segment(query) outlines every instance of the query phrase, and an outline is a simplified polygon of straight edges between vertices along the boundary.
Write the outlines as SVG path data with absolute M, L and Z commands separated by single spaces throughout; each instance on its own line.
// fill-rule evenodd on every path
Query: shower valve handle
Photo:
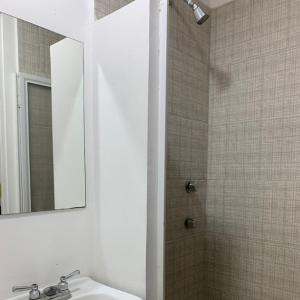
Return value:
M 191 229 L 196 228 L 196 224 L 197 225 L 195 220 L 192 218 L 187 218 L 185 221 L 185 226 L 187 229 Z
M 187 181 L 185 188 L 187 193 L 189 193 L 196 192 L 196 188 L 195 184 L 190 181 L 188 183 Z

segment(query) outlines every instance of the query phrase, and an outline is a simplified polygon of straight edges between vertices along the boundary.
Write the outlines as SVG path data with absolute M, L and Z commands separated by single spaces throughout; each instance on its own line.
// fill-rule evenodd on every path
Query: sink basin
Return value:
M 71 300 L 129 300 L 142 300 L 142 299 L 127 293 L 111 288 L 105 285 L 99 283 L 87 277 L 83 277 L 81 278 L 69 281 L 69 288 L 72 294 Z M 6 300 L 28 300 L 28 293 L 24 293 L 16 297 L 8 299 Z M 43 290 L 43 288 L 40 289 Z
M 102 284 L 98 283 L 91 279 L 86 277 L 87 278 L 81 278 L 70 281 L 69 288 L 71 291 L 73 296 L 72 299 L 77 300 L 140 300 L 142 299 L 130 294 L 111 288 Z
M 100 300 L 98 299 L 105 300 L 114 300 L 117 298 L 113 297 L 103 294 L 96 294 L 92 295 L 88 295 L 78 298 L 75 299 L 93 300 Z

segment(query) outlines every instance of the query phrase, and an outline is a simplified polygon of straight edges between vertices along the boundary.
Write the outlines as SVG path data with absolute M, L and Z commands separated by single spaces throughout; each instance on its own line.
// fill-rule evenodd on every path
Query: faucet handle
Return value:
M 33 284 L 29 286 L 13 286 L 12 288 L 12 292 L 17 292 L 28 291 L 29 289 L 29 299 L 32 300 L 36 300 L 40 298 L 41 294 L 40 292 L 37 284 Z
M 61 276 L 60 279 L 60 283 L 59 281 L 58 287 L 60 291 L 64 291 L 68 290 L 68 284 L 67 280 L 76 275 L 79 275 L 80 274 L 80 270 L 76 270 L 71 273 L 65 276 Z
M 65 276 L 61 276 L 61 279 L 67 280 L 76 275 L 80 275 L 80 270 L 76 270 L 71 273 Z

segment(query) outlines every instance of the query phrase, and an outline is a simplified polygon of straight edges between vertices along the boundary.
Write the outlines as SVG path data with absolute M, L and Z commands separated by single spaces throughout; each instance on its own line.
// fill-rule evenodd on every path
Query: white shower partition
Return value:
M 146 241 L 147 219 L 147 146 L 148 124 L 148 92 L 149 68 L 149 0 L 137 0 L 108 16 L 96 22 L 94 36 L 95 47 L 96 95 L 98 103 L 99 145 L 99 201 L 97 226 L 99 230 L 98 239 L 99 252 L 95 262 L 97 276 L 101 281 L 120 289 L 131 292 L 145 299 L 146 285 Z
M 150 106 L 158 105 L 159 91 L 158 85 L 159 67 L 153 65 L 158 64 L 159 46 L 155 47 L 151 43 L 160 42 L 150 35 L 150 0 L 137 0 L 96 22 L 94 36 L 95 47 L 94 52 L 95 59 L 96 95 L 98 105 L 97 112 L 99 131 L 97 139 L 99 143 L 99 172 L 97 179 L 99 183 L 99 195 L 97 211 L 97 249 L 94 264 L 96 278 L 110 285 L 132 293 L 146 299 L 146 292 L 147 228 L 147 207 L 149 182 L 148 164 L 150 151 L 148 147 L 156 137 L 149 139 L 148 114 L 150 115 Z M 158 135 L 158 125 L 150 127 L 155 130 L 154 135 Z M 157 268 L 157 261 L 152 261 L 153 268 Z M 159 19 L 155 25 L 158 36 Z M 153 244 L 155 252 L 155 241 L 147 241 Z M 157 113 L 153 107 L 152 114 Z
M 98 132 L 94 142 L 99 152 L 99 160 L 96 167 L 96 180 L 99 184 L 97 193 L 99 197 L 96 204 L 95 215 L 96 240 L 93 258 L 95 278 L 114 287 L 124 290 L 148 300 L 163 300 L 164 264 L 164 217 L 165 159 L 165 133 L 167 21 L 168 0 L 136 0 L 96 22 L 93 35 L 94 47 L 94 64 L 95 92 L 97 107 L 95 113 L 98 123 Z

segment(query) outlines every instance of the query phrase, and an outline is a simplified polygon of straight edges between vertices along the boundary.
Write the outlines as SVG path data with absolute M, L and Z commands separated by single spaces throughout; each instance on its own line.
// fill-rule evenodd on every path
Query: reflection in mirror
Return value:
M 19 19 L 0 13 L 0 84 L 1 88 L 0 103 L 0 171 L 1 193 L 0 204 L 1 214 L 8 214 L 43 211 L 81 207 L 85 207 L 85 176 L 84 143 L 83 88 L 83 44 L 74 40 Z

